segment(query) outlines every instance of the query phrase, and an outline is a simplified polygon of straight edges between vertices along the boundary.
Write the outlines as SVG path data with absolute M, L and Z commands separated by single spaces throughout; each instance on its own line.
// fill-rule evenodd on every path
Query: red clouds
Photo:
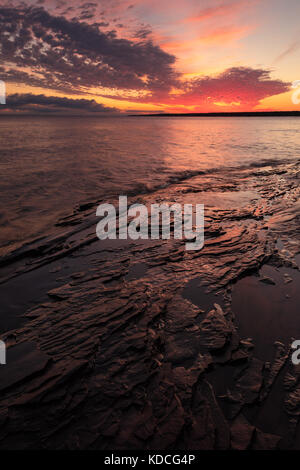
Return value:
M 290 86 L 289 84 L 280 80 L 271 79 L 270 71 L 262 69 L 255 69 L 248 67 L 234 67 L 228 69 L 216 76 L 205 76 L 182 82 L 180 88 L 176 93 L 165 95 L 160 97 L 160 103 L 170 110 L 178 108 L 182 113 L 182 107 L 186 107 L 190 111 L 206 112 L 231 111 L 251 111 L 262 99 L 288 91 Z M 150 97 L 147 101 L 151 101 Z
M 134 40 L 119 36 L 115 30 L 106 30 L 108 24 L 84 21 L 95 11 L 96 3 L 89 2 L 82 5 L 85 17 L 70 18 L 66 15 L 57 16 L 43 7 L 0 7 L 0 31 L 1 35 L 0 56 L 2 63 L 0 67 L 0 79 L 28 86 L 54 90 L 67 95 L 90 93 L 94 96 L 110 98 L 114 106 L 125 109 L 124 101 L 143 104 L 159 106 L 162 110 L 199 111 L 252 110 L 262 99 L 288 91 L 289 83 L 271 78 L 270 72 L 267 68 L 230 67 L 218 75 L 212 76 L 200 76 L 201 70 L 196 71 L 200 75 L 192 80 L 183 80 L 184 75 L 176 70 L 177 64 L 175 55 L 167 52 L 158 44 L 162 42 L 150 40 L 152 30 L 146 25 L 140 29 Z M 192 36 L 180 41 L 179 35 L 175 36 L 177 46 L 172 49 L 177 56 L 182 47 L 190 44 L 196 56 L 202 53 L 202 45 L 214 46 L 213 52 L 223 44 L 243 35 L 249 26 L 236 22 L 223 25 L 220 18 L 233 19 L 237 12 L 253 5 L 257 0 L 241 0 L 226 2 L 211 2 L 210 6 L 199 11 L 198 14 L 181 21 L 181 26 L 184 30 L 190 22 L 203 22 L 212 20 L 212 24 L 198 33 L 197 42 Z M 58 108 L 62 104 L 69 108 L 84 108 L 91 112 L 97 111 L 94 105 L 81 102 L 47 103 L 40 99 L 38 103 L 30 103 L 35 106 L 45 106 L 49 109 Z M 183 48 L 182 55 L 187 54 Z

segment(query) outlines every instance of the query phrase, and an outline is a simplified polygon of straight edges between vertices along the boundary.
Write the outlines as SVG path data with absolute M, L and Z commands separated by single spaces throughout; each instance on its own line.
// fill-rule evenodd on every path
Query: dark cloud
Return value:
M 81 11 L 79 18 L 79 20 L 86 20 L 94 18 L 94 17 L 96 14 L 97 7 L 98 5 L 96 3 L 88 2 L 79 6 L 79 8 Z
M 67 5 L 67 1 L 63 0 L 59 0 L 56 2 L 56 6 L 55 9 L 58 10 L 66 6 Z
M 141 39 L 145 39 L 152 34 L 152 29 L 148 26 L 144 27 L 142 27 L 135 33 L 135 37 Z
M 1 37 L 0 52 L 0 60 L 7 64 L 6 73 L 13 75 L 14 71 L 24 67 L 30 68 L 33 79 L 43 83 L 44 87 L 58 89 L 81 90 L 85 88 L 102 86 L 112 88 L 142 90 L 168 90 L 177 78 L 173 68 L 175 58 L 148 40 L 142 40 L 138 42 L 118 38 L 114 31 L 103 32 L 97 23 L 91 24 L 76 20 L 69 20 L 62 16 L 54 16 L 41 7 L 28 7 L 23 9 L 9 8 L 0 8 L 0 33 Z
M 44 72 L 40 74 L 31 75 L 33 74 L 24 71 L 6 67 L 0 65 L 0 79 L 8 83 L 12 82 L 20 84 L 28 84 L 32 86 L 43 88 L 47 84 L 49 85 L 48 88 L 55 88 L 55 83 L 51 87 L 53 76 Z M 63 92 L 71 94 L 76 92 L 67 84 L 61 84 L 56 88 L 61 92 Z M 82 91 L 78 90 L 75 94 L 86 94 Z
M 106 107 L 103 105 L 98 103 L 94 100 L 78 99 L 71 99 L 63 97 L 47 96 L 40 94 L 41 95 L 25 94 L 15 94 L 7 96 L 6 105 L 1 105 L 0 112 L 9 110 L 14 111 L 30 113 L 53 113 L 57 114 L 62 113 L 79 114 L 86 113 L 114 113 L 119 112 L 115 109 Z
M 79 18 L 80 20 L 84 20 L 93 18 L 95 15 L 95 13 L 87 10 L 88 11 L 82 11 L 82 12 Z
M 85 3 L 81 5 L 80 4 L 80 8 L 84 9 L 93 8 L 97 8 L 98 4 L 96 3 L 90 2 L 86 2 L 88 3 Z
M 300 40 L 296 40 L 298 41 L 295 41 L 286 49 L 274 60 L 274 64 L 279 62 L 284 59 L 288 56 L 298 51 L 300 47 Z

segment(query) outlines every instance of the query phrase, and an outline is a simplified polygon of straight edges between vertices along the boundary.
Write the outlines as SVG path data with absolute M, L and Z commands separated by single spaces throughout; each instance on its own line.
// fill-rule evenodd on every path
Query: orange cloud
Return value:
M 252 26 L 237 27 L 233 26 L 225 27 L 218 28 L 204 34 L 193 39 L 178 41 L 174 41 L 170 40 L 165 42 L 161 44 L 164 50 L 168 51 L 170 53 L 177 54 L 181 52 L 186 53 L 190 51 L 194 51 L 198 54 L 201 47 L 213 45 L 226 45 L 243 37 L 249 33 L 253 28 Z
M 222 44 L 227 43 L 240 38 L 249 32 L 252 28 L 251 26 L 237 27 L 232 26 L 230 27 L 222 27 L 215 30 L 205 35 L 200 37 L 200 42 L 204 44 Z
M 203 9 L 198 15 L 189 17 L 184 20 L 186 22 L 192 23 L 207 20 L 215 17 L 231 15 L 234 14 L 246 6 L 254 5 L 258 1 L 256 0 L 251 1 L 247 0 L 240 0 L 224 4 L 224 3 L 216 6 Z
M 232 102 L 228 103 L 223 101 L 219 102 L 214 102 L 213 104 L 217 106 L 224 107 L 228 107 L 239 106 L 242 104 L 239 102 Z
M 183 93 L 175 95 L 171 95 L 165 96 L 163 102 L 165 106 L 173 107 L 184 106 L 187 108 L 192 106 L 195 111 L 208 112 L 224 110 L 225 111 L 250 111 L 256 108 L 260 102 L 269 98 L 274 100 L 275 95 L 283 94 L 289 90 L 289 84 L 280 80 L 272 79 L 268 70 L 260 69 L 254 69 L 247 67 L 236 67 L 228 69 L 217 75 L 213 76 L 201 77 L 193 79 L 182 84 Z

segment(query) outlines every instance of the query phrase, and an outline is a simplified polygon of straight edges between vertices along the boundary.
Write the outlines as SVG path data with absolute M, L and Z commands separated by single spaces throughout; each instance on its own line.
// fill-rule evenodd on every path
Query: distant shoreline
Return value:
M 199 113 L 159 113 L 137 114 L 128 114 L 127 117 L 295 117 L 293 116 L 300 117 L 300 111 L 268 111 L 266 112 L 221 112 Z
M 142 114 L 114 113 L 116 114 L 104 113 L 75 114 L 53 113 L 1 113 L 1 107 L 0 109 L 0 118 L 31 117 L 48 117 L 55 118 L 59 117 L 68 118 L 79 118 L 81 119 L 86 117 L 91 118 L 108 118 L 145 117 L 300 117 L 300 111 L 280 111 L 258 112 L 227 112 L 195 113 L 152 113 Z

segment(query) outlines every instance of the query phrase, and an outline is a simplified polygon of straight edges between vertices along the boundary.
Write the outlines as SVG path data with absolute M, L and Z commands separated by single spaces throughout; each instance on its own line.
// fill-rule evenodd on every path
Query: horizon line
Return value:
M 184 113 L 159 113 L 129 114 L 126 116 L 131 117 L 167 117 L 171 116 L 188 117 L 197 117 L 201 116 L 212 117 L 244 117 L 242 116 L 249 117 L 272 116 L 289 116 L 293 117 L 295 116 L 300 117 L 300 111 L 292 110 L 294 111 L 254 111 L 232 112 L 206 112 Z
M 208 112 L 182 113 L 163 113 L 165 112 L 157 113 L 132 113 L 134 114 L 126 113 L 73 113 L 75 114 L 67 113 L 3 113 L 0 112 L 0 117 L 34 117 L 32 116 L 41 117 L 81 117 L 79 118 L 88 117 L 265 117 L 263 116 L 272 117 L 300 117 L 300 111 L 291 110 L 289 111 L 253 111 L 231 112 Z

